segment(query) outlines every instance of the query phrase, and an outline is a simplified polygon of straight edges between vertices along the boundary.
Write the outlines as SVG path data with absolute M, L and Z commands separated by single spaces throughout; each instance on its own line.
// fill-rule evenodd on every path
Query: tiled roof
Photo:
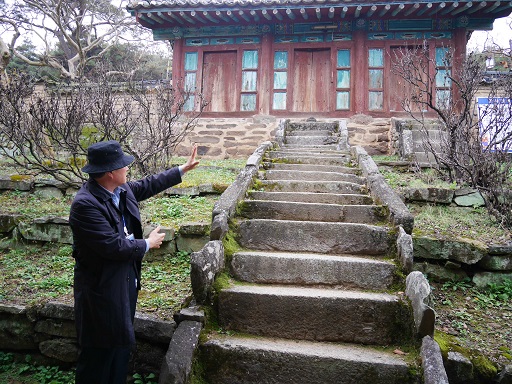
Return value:
M 352 0 L 142 0 L 132 0 L 126 8 L 145 26 L 152 29 L 198 27 L 231 25 L 272 24 L 307 22 L 331 22 L 339 20 L 378 19 L 398 20 L 433 19 L 441 20 L 458 19 L 457 26 L 464 26 L 470 30 L 491 28 L 493 20 L 509 15 L 512 11 L 512 1 L 468 1 L 416 0 L 386 1 Z
M 448 4 L 456 2 L 461 7 L 468 3 L 477 6 L 484 1 L 451 1 L 435 0 L 423 1 L 413 0 L 391 1 L 350 0 L 134 0 L 129 3 L 128 8 L 133 9 L 159 7 L 190 7 L 205 6 L 214 8 L 221 7 L 270 6 L 277 6 L 275 5 L 287 6 L 356 6 L 360 5 L 365 6 L 377 6 L 407 4 L 431 5 L 444 3 Z M 511 1 L 501 1 L 501 5 L 505 6 Z M 496 3 L 494 0 L 488 3 Z

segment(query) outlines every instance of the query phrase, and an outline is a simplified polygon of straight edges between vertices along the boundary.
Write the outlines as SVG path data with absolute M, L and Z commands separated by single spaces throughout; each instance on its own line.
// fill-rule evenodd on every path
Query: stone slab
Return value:
M 270 157 L 277 160 L 275 161 L 279 162 L 279 159 L 285 159 L 286 162 L 301 164 L 331 165 L 338 165 L 342 166 L 349 163 L 349 158 L 340 156 L 334 157 L 310 155 L 306 156 L 306 155 L 300 156 L 302 155 L 285 154 L 284 153 Z
M 416 384 L 415 378 L 409 377 L 409 369 L 402 357 L 383 351 L 346 344 L 320 343 L 304 341 L 293 341 L 278 339 L 267 339 L 255 337 L 246 338 L 240 337 L 217 337 L 200 346 L 204 357 L 208 384 L 268 384 L 272 383 L 289 384 L 358 384 L 365 383 L 394 384 Z
M 507 255 L 486 255 L 476 264 L 480 267 L 485 270 L 492 271 L 496 271 L 503 272 L 512 271 L 512 254 Z
M 319 135 L 296 135 L 290 136 L 285 137 L 285 144 L 310 145 L 317 145 L 332 144 L 333 142 L 337 142 L 337 138 L 333 136 Z
M 28 240 L 72 244 L 73 242 L 71 228 L 69 227 L 67 219 L 56 217 L 45 217 L 32 220 L 31 222 L 20 222 L 17 227 L 23 237 Z
M 160 371 L 159 383 L 174 384 L 184 384 L 189 383 L 189 379 L 192 367 L 194 352 L 198 345 L 200 332 L 203 325 L 199 322 L 184 320 L 178 327 L 171 341 Z
M 263 169 L 278 170 L 305 171 L 331 172 L 336 172 L 348 174 L 360 174 L 360 170 L 358 168 L 352 167 L 333 165 L 326 165 L 304 164 L 278 163 L 270 163 L 266 162 L 268 163 L 263 163 Z
M 258 335 L 293 339 L 387 345 L 407 340 L 413 335 L 408 331 L 413 319 L 408 316 L 409 310 L 408 305 L 397 296 L 381 293 L 369 293 L 358 291 L 280 286 L 238 285 L 221 291 L 219 295 L 219 323 L 225 329 Z
M 363 185 L 366 183 L 364 178 L 353 174 L 347 174 L 340 172 L 324 172 L 316 170 L 312 171 L 286 170 L 266 170 L 264 177 L 268 180 L 286 180 L 309 181 L 336 181 L 349 182 Z
M 251 198 L 255 200 L 265 200 L 278 201 L 297 202 L 312 203 L 329 204 L 356 205 L 369 205 L 373 204 L 373 200 L 369 195 L 355 194 L 345 194 L 325 193 L 303 192 L 272 192 L 250 191 L 248 195 Z
M 439 239 L 423 236 L 413 236 L 414 258 L 441 260 L 452 260 L 459 261 L 466 264 L 471 265 L 475 264 L 484 258 L 487 252 L 486 251 L 485 245 L 476 241 L 464 240 Z
M 235 253 L 232 258 L 231 269 L 235 278 L 242 281 L 261 284 L 270 284 L 274 283 L 300 285 L 327 285 L 372 290 L 386 290 L 392 284 L 396 267 L 393 263 L 381 260 L 345 255 L 341 256 L 306 253 L 287 253 L 246 251 Z
M 435 325 L 435 318 L 436 318 L 434 310 L 429 306 L 431 298 L 430 296 L 431 292 L 429 283 L 421 272 L 417 271 L 413 271 L 406 277 L 406 289 L 405 293 L 412 303 L 414 321 L 416 328 L 416 332 L 420 337 L 429 336 L 433 337 Z
M 295 220 L 310 221 L 335 222 L 345 222 L 371 224 L 375 224 L 383 222 L 388 219 L 388 211 L 384 207 L 375 205 L 340 205 L 313 203 L 293 202 L 258 200 L 246 200 L 242 206 L 240 214 L 241 216 L 253 219 Z
M 378 255 L 387 253 L 393 240 L 387 227 L 375 226 L 362 224 L 344 223 L 305 222 L 295 221 L 254 219 L 245 221 L 240 224 L 239 242 L 242 246 L 250 249 L 284 251 L 307 252 L 342 254 L 346 253 Z
M 277 180 L 264 180 L 259 182 L 265 191 L 296 192 L 332 193 L 357 193 L 364 194 L 367 192 L 367 188 L 359 184 L 347 182 L 314 181 Z
M 422 344 L 420 352 L 421 356 L 424 375 L 424 384 L 449 384 L 448 378 L 443 364 L 443 360 L 439 346 L 431 336 L 425 336 L 422 340 Z

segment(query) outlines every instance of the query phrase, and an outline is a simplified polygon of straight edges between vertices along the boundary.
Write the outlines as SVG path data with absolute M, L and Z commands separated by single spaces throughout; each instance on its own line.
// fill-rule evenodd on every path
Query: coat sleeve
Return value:
M 89 200 L 81 200 L 73 203 L 70 214 L 70 224 L 74 234 L 75 243 L 79 242 L 77 249 L 83 250 L 87 249 L 100 256 L 105 259 L 122 261 L 135 260 L 142 260 L 146 247 L 146 243 L 144 239 L 127 239 L 122 231 L 123 225 L 119 220 L 116 215 L 112 215 L 106 206 L 97 204 Z
M 137 181 L 127 182 L 137 201 L 141 201 L 153 196 L 158 193 L 163 191 L 166 189 L 178 184 L 182 181 L 178 166 L 170 169 Z

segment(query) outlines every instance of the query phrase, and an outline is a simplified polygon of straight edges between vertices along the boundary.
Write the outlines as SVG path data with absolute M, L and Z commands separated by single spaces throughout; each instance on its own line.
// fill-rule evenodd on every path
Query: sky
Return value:
M 474 31 L 468 43 L 468 51 L 482 51 L 486 45 L 493 41 L 494 43 L 503 48 L 512 49 L 511 43 L 508 41 L 512 39 L 512 16 L 495 20 L 492 31 Z M 111 0 L 116 5 L 124 7 L 128 0 Z M 10 34 L 8 33 L 3 35 L 4 41 L 10 39 Z M 6 0 L 7 4 L 10 0 Z
M 510 17 L 504 18 L 496 19 L 493 25 L 493 31 L 474 31 L 468 43 L 468 51 L 473 51 L 477 50 L 482 51 L 485 46 L 487 41 L 488 42 L 492 40 L 498 45 L 503 48 L 512 48 L 510 45 L 509 40 L 512 39 L 512 16 L 508 16 Z

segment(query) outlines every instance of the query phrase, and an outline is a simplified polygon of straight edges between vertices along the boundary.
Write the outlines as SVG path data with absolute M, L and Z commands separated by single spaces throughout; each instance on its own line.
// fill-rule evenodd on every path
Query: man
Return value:
M 71 206 L 69 221 L 73 234 L 73 255 L 76 261 L 74 273 L 75 319 L 80 350 L 76 372 L 76 384 L 114 384 L 126 382 L 130 351 L 135 343 L 133 323 L 138 292 L 140 288 L 141 262 L 146 252 L 152 248 L 159 248 L 165 235 L 158 227 L 144 240 L 138 203 L 180 182 L 183 174 L 195 168 L 200 163 L 195 160 L 197 152 L 196 146 L 185 164 L 145 178 L 139 181 L 127 182 L 128 166 L 135 158 L 124 154 L 119 143 L 113 140 L 93 144 L 88 149 L 88 163 L 82 170 L 91 176 L 78 192 Z

